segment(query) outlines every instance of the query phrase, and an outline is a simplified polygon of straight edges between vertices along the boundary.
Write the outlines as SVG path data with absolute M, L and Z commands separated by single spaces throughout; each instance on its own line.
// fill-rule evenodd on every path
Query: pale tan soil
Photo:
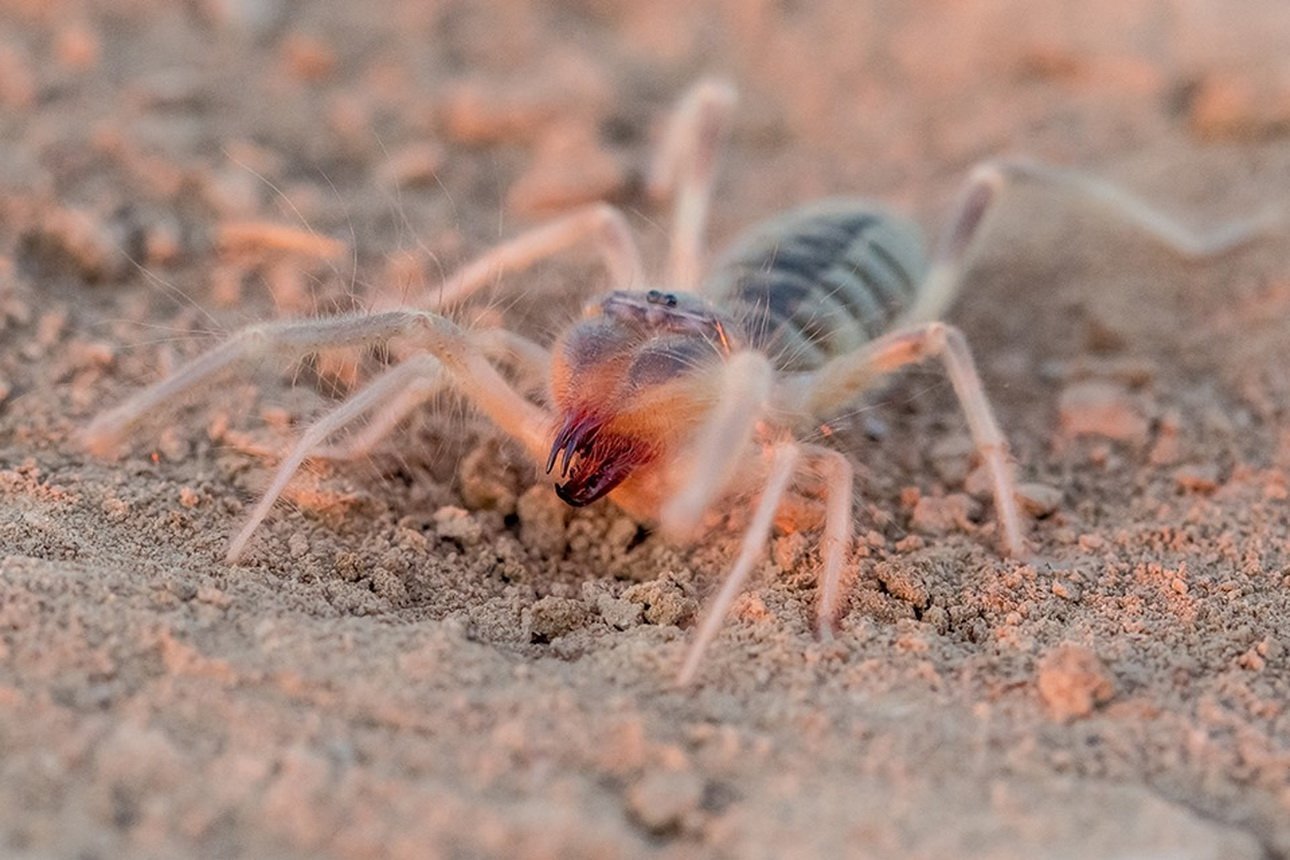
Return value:
M 1105 174 L 1198 225 L 1285 203 L 1290 189 L 1290 15 L 1283 0 L 854 2 L 383 2 L 312 4 L 251 0 L 91 3 L 8 0 L 0 23 L 0 854 L 35 857 L 464 857 L 737 856 L 1290 858 L 1290 246 L 1285 235 L 1207 267 L 1186 267 L 1044 194 L 1013 197 L 954 314 L 973 342 L 1026 481 L 1061 489 L 1056 511 L 1033 527 L 1038 560 L 1028 566 L 997 557 L 990 506 L 976 499 L 961 417 L 935 368 L 907 374 L 836 435 L 859 469 L 857 576 L 840 640 L 824 646 L 812 637 L 814 542 L 785 535 L 713 648 L 693 691 L 669 687 L 697 607 L 728 563 L 737 531 L 723 526 L 695 549 L 669 549 L 606 505 L 569 515 L 517 455 L 454 405 L 400 433 L 392 451 L 356 465 L 311 467 L 256 539 L 249 565 L 225 566 L 222 549 L 280 450 L 334 389 L 312 364 L 292 386 L 270 366 L 141 431 L 127 457 L 111 463 L 81 453 L 73 435 L 94 414 L 245 321 L 348 307 L 374 290 L 406 291 L 554 209 L 606 194 L 629 210 L 650 251 L 661 250 L 663 223 L 639 193 L 639 173 L 666 107 L 703 71 L 727 74 L 744 94 L 715 208 L 714 239 L 795 202 L 844 191 L 882 198 L 935 227 L 969 165 L 992 154 L 1024 154 Z M 340 243 L 333 257 L 234 254 L 217 231 L 247 220 L 309 228 Z M 557 290 L 599 275 L 575 261 L 535 272 L 532 289 Z M 511 315 L 548 334 L 561 318 L 520 304 Z

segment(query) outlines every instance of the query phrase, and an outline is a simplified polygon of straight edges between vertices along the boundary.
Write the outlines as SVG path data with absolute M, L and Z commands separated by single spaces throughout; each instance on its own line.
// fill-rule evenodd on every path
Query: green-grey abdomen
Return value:
M 702 291 L 740 325 L 745 342 L 769 355 L 780 370 L 806 370 L 856 348 L 882 334 L 913 305 L 928 267 L 921 232 L 913 223 L 864 200 L 832 199 L 805 206 L 758 224 L 742 236 L 718 260 Z

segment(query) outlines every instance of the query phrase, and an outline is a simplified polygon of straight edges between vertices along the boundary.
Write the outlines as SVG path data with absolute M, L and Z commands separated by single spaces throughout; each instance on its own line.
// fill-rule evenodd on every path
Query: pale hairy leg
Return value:
M 725 578 L 718 592 L 709 602 L 676 679 L 678 686 L 686 686 L 692 681 L 706 649 L 716 634 L 735 599 L 742 590 L 754 566 L 764 554 L 775 514 L 793 477 L 800 453 L 798 446 L 792 443 L 784 443 L 774 446 L 765 485 L 749 526 L 742 540 L 740 551 L 733 566 Z
M 680 456 L 669 477 L 669 484 L 677 488 L 675 495 L 665 503 L 660 513 L 660 524 L 663 532 L 674 540 L 685 540 L 692 536 L 702 516 L 727 486 L 742 461 L 746 459 L 757 422 L 764 416 L 772 389 L 774 370 L 766 356 L 753 352 L 734 354 L 721 368 L 715 403 L 697 430 L 691 448 Z
M 368 424 L 344 442 L 335 446 L 320 445 L 311 452 L 310 457 L 334 460 L 351 460 L 366 456 L 416 410 L 443 390 L 443 386 L 418 378 L 410 381 L 407 387 L 383 405 L 373 408 Z M 500 364 L 509 364 L 516 369 L 518 389 L 527 394 L 539 392 L 545 388 L 550 358 L 548 350 L 522 336 L 504 329 L 485 329 L 470 333 L 470 337 L 490 359 Z
M 224 341 L 183 364 L 173 373 L 135 393 L 121 404 L 96 416 L 81 434 L 86 447 L 96 454 L 108 454 L 140 423 L 171 407 L 174 400 L 236 366 L 259 359 L 275 357 L 288 364 L 321 349 L 374 344 L 408 332 L 410 328 L 408 313 L 398 311 L 373 315 L 357 314 L 317 320 L 275 322 L 249 326 L 234 333 Z
M 825 494 L 825 523 L 821 543 L 823 565 L 820 573 L 817 629 L 820 636 L 825 639 L 831 638 L 839 616 L 846 553 L 851 547 L 853 532 L 852 510 L 854 470 L 847 458 L 838 452 L 815 445 L 804 445 L 803 451 L 824 482 Z
M 307 428 L 278 467 L 270 484 L 229 544 L 225 560 L 232 565 L 240 559 L 249 540 L 304 461 L 330 436 L 371 410 L 379 408 L 388 401 L 399 403 L 413 397 L 420 403 L 444 389 L 449 381 L 439 360 L 430 355 L 419 355 L 391 368 L 371 381 Z
M 682 98 L 672 114 L 648 176 L 647 190 L 651 197 L 662 200 L 672 195 L 674 202 L 668 272 L 670 289 L 692 292 L 698 287 L 703 265 L 703 236 L 707 223 L 716 171 L 716 162 L 738 94 L 729 83 L 706 78 L 694 85 Z
M 1270 208 L 1252 217 L 1221 225 L 1209 231 L 1196 231 L 1111 182 L 1071 169 L 1054 167 L 1019 159 L 997 159 L 976 165 L 961 189 L 950 220 L 939 238 L 932 265 L 914 306 L 902 317 L 901 324 L 926 322 L 941 318 L 947 306 L 954 300 L 967 266 L 986 231 L 986 222 L 1008 190 L 1028 185 L 1042 186 L 1057 192 L 1076 206 L 1083 206 L 1098 214 L 1108 228 L 1119 228 L 1163 248 L 1187 262 L 1201 262 L 1226 255 L 1285 228 L 1290 219 L 1285 208 Z
M 1011 557 L 1024 557 L 1026 549 L 1022 534 L 1022 523 L 1015 497 L 1016 487 L 1005 439 L 997 423 L 965 338 L 960 330 L 944 323 L 933 322 L 914 326 L 886 335 L 852 353 L 833 359 L 818 370 L 788 378 L 781 385 L 781 398 L 803 417 L 823 418 L 837 411 L 839 407 L 852 401 L 881 377 L 907 365 L 936 357 L 942 361 L 967 420 L 972 438 L 989 471 L 1003 549 Z
M 97 453 L 109 452 L 138 424 L 169 406 L 174 399 L 243 362 L 261 356 L 277 356 L 288 363 L 322 349 L 376 344 L 400 337 L 434 355 L 452 377 L 456 387 L 499 427 L 514 436 L 534 458 L 544 458 L 549 420 L 544 411 L 515 391 L 466 332 L 445 318 L 431 312 L 410 310 L 341 316 L 316 320 L 280 322 L 254 326 L 237 332 L 225 342 L 197 356 L 169 376 L 133 395 L 120 405 L 96 417 L 82 434 L 86 447 Z
M 497 284 L 504 276 L 517 273 L 582 244 L 589 244 L 597 251 L 609 274 L 610 289 L 639 289 L 644 280 L 641 256 L 626 220 L 618 209 L 608 204 L 598 203 L 580 208 L 551 222 L 521 234 L 498 245 L 458 270 L 440 285 L 409 303 L 414 306 L 437 311 L 445 311 L 467 300 L 483 288 Z
M 404 388 L 392 394 L 387 401 L 368 410 L 370 417 L 366 424 L 341 443 L 330 445 L 320 443 L 309 452 L 308 458 L 336 461 L 352 461 L 370 455 L 380 443 L 393 434 L 402 422 L 425 404 L 444 391 L 445 387 L 440 377 L 410 380 Z M 355 395 L 366 392 L 367 385 L 355 391 Z
M 477 404 L 496 395 L 478 391 L 475 386 L 489 381 L 487 373 L 482 380 L 468 372 L 451 372 L 452 365 L 447 365 L 435 356 L 422 354 L 413 357 L 380 375 L 306 429 L 279 466 L 270 485 L 229 545 L 225 560 L 230 563 L 238 561 L 251 537 L 304 461 L 330 436 L 370 411 L 411 399 L 423 402 L 453 384 Z M 518 439 L 539 437 L 548 431 L 551 420 L 545 413 L 525 401 L 503 410 L 491 409 L 490 415 L 499 428 Z

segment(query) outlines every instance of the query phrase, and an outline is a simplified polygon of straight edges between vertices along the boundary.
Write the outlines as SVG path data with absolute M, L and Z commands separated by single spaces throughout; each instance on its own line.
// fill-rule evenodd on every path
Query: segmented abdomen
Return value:
M 707 296 L 738 322 L 749 345 L 767 353 L 780 370 L 806 370 L 860 346 L 883 333 L 913 304 L 927 266 L 921 232 L 914 224 L 859 200 L 828 200 L 791 211 L 753 227 L 719 259 L 703 290 Z

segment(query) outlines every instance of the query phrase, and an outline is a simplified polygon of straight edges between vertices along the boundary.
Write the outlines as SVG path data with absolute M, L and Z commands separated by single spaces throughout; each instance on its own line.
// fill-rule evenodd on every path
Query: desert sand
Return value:
M 968 333 L 1030 496 L 1032 560 L 1002 559 L 965 424 L 939 367 L 909 370 L 830 426 L 857 469 L 855 569 L 838 638 L 815 638 L 815 535 L 780 534 L 688 690 L 671 684 L 700 607 L 731 563 L 742 504 L 694 546 L 671 547 L 605 502 L 573 512 L 511 444 L 453 399 L 423 412 L 368 458 L 306 467 L 236 567 L 223 563 L 224 546 L 300 428 L 375 369 L 382 355 L 326 355 L 293 368 L 267 359 L 142 426 L 116 460 L 89 455 L 76 438 L 91 417 L 248 322 L 363 308 L 377 296 L 413 296 L 488 246 L 584 201 L 607 199 L 626 210 L 652 262 L 661 260 L 668 214 L 644 197 L 641 179 L 670 105 L 698 77 L 720 74 L 741 90 L 710 229 L 715 247 L 790 204 L 834 194 L 863 194 L 938 228 L 971 165 L 993 156 L 1024 156 L 1105 176 L 1197 229 L 1287 207 L 1290 190 L 1290 14 L 1283 0 L 1060 0 L 618 2 L 614 0 L 302 3 L 279 0 L 8 0 L 0 11 L 0 853 L 14 857 L 509 857 L 1287 858 L 1290 842 L 1290 227 L 1213 262 L 1183 262 L 1086 206 L 1032 189 L 1009 192 L 950 318 Z M 480 310 L 548 341 L 603 275 L 587 254 L 528 273 L 524 293 Z

